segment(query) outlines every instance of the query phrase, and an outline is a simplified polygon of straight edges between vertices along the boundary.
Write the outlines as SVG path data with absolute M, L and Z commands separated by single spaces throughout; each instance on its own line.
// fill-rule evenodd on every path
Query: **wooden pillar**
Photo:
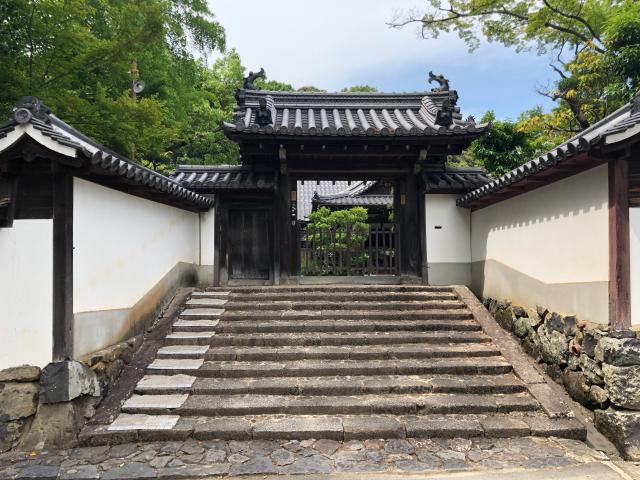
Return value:
M 408 251 L 405 255 L 406 261 L 406 274 L 413 276 L 421 276 L 422 270 L 420 235 L 420 225 L 419 214 L 417 177 L 410 172 L 406 177 L 406 182 L 405 229 L 407 241 L 406 246 Z
M 627 159 L 610 160 L 608 172 L 609 194 L 609 322 L 611 327 L 617 330 L 630 328 L 631 324 L 630 304 L 631 300 L 630 283 L 630 242 L 629 219 L 629 163 Z
M 53 188 L 53 341 L 53 361 L 72 359 L 74 351 L 73 338 L 73 201 L 73 176 L 68 173 L 55 171 L 52 176 Z M 99 256 L 99 251 L 94 253 Z
M 278 210 L 277 214 L 276 227 L 279 231 L 276 235 L 277 243 L 276 248 L 279 248 L 279 273 L 274 280 L 276 284 L 282 283 L 286 283 L 290 275 L 296 274 L 292 270 L 292 264 L 293 250 L 295 247 L 292 243 L 292 235 L 291 216 L 290 201 L 291 179 L 289 174 L 285 172 L 281 172 L 279 176 L 278 201 Z
M 426 216 L 425 205 L 426 197 L 421 188 L 418 188 L 417 195 L 416 193 L 418 208 L 419 241 L 420 245 L 420 275 L 422 284 L 428 285 L 428 271 L 427 252 L 426 221 Z

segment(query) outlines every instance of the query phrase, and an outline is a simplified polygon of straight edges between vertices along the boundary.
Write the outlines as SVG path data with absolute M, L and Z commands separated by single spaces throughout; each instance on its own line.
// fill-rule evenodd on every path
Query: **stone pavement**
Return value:
M 601 453 L 576 440 L 553 438 L 523 437 L 502 439 L 403 439 L 339 442 L 331 440 L 277 441 L 196 441 L 151 443 L 79 448 L 67 451 L 10 453 L 0 454 L 0 479 L 62 479 L 66 480 L 123 479 L 174 479 L 249 476 L 257 475 L 278 477 L 307 474 L 312 478 L 322 478 L 332 473 L 341 478 L 373 478 L 377 474 L 384 474 L 380 478 L 390 479 L 420 473 L 432 475 L 464 471 L 477 474 L 471 479 L 520 478 L 531 480 L 547 478 L 573 478 L 605 480 L 633 480 L 638 472 L 632 464 L 623 465 L 627 473 Z M 495 477 L 496 471 L 505 473 Z

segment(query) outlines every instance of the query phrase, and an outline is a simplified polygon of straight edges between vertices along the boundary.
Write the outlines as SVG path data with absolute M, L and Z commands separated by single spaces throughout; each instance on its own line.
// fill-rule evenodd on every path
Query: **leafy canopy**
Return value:
M 472 2 L 464 0 L 428 0 L 428 6 L 422 14 L 411 14 L 396 19 L 391 25 L 398 27 L 418 23 L 424 38 L 437 37 L 444 32 L 455 32 L 472 50 L 478 47 L 482 38 L 516 48 L 519 52 L 536 48 L 538 53 L 550 55 L 553 59 L 550 65 L 559 78 L 552 86 L 539 92 L 557 102 L 552 117 L 547 117 L 549 128 L 563 132 L 565 138 L 582 129 L 586 128 L 623 104 L 640 88 L 640 3 L 632 0 L 477 0 Z

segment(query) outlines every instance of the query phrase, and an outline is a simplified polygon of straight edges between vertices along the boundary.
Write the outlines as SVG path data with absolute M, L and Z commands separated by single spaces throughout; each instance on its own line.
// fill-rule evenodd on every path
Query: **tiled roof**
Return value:
M 314 197 L 313 202 L 319 205 L 350 206 L 385 206 L 393 204 L 393 195 L 377 194 L 368 195 L 348 196 L 325 199 Z
M 275 188 L 277 181 L 277 173 L 273 170 L 259 171 L 247 166 L 222 165 L 210 166 L 180 165 L 172 176 L 173 180 L 186 187 L 196 190 L 270 190 Z
M 319 181 L 314 180 L 300 181 L 297 181 L 297 216 L 298 220 L 307 220 L 309 214 L 312 210 L 312 203 L 313 199 L 316 194 L 325 195 L 333 195 L 338 194 L 356 183 L 359 184 L 362 182 L 334 181 L 321 180 Z
M 314 204 L 323 205 L 346 206 L 381 206 L 393 204 L 393 199 L 392 195 L 386 194 L 366 194 L 378 183 L 375 181 L 362 181 L 353 183 L 342 190 L 337 192 L 325 193 L 316 192 L 312 199 Z
M 28 135 L 38 141 L 44 141 L 48 137 L 64 148 L 65 153 L 81 159 L 100 173 L 111 177 L 115 176 L 119 177 L 128 184 L 138 185 L 155 191 L 162 196 L 166 195 L 179 201 L 188 203 L 201 208 L 209 208 L 214 205 L 212 200 L 192 192 L 166 176 L 135 163 L 117 154 L 87 137 L 55 116 L 44 104 L 34 97 L 24 97 L 15 108 L 11 120 L 0 128 L 0 152 L 2 148 L 2 140 L 11 141 L 7 148 L 24 135 Z M 30 134 L 29 127 L 43 136 Z M 15 138 L 8 138 L 13 133 Z
M 525 178 L 552 167 L 603 144 L 610 145 L 628 140 L 634 136 L 640 134 L 640 94 L 637 94 L 634 100 L 560 145 L 547 153 L 516 168 L 485 185 L 466 194 L 457 201 L 458 205 L 465 207 L 482 198 L 505 188 Z
M 241 90 L 237 96 L 239 100 L 233 123 L 224 123 L 223 127 L 227 133 L 239 133 L 269 135 L 322 136 L 424 136 L 470 134 L 479 134 L 486 126 L 477 124 L 471 118 L 465 122 L 456 105 L 457 95 L 456 91 L 444 91 L 394 94 L 378 93 L 346 93 L 282 92 L 251 90 Z
M 446 167 L 441 171 L 423 171 L 422 176 L 425 186 L 426 193 L 433 193 L 438 191 L 457 192 L 462 193 L 481 187 L 492 181 L 484 169 Z

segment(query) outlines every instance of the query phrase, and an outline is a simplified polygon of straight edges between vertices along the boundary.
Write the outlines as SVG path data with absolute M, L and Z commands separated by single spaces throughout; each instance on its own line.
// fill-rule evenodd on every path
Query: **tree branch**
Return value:
M 554 6 L 547 0 L 543 0 L 543 3 L 553 12 L 557 14 L 566 18 L 574 20 L 580 23 L 586 27 L 595 40 L 597 40 L 602 45 L 602 41 L 597 34 L 591 25 L 583 18 L 577 15 L 570 14 L 562 11 L 558 8 Z

